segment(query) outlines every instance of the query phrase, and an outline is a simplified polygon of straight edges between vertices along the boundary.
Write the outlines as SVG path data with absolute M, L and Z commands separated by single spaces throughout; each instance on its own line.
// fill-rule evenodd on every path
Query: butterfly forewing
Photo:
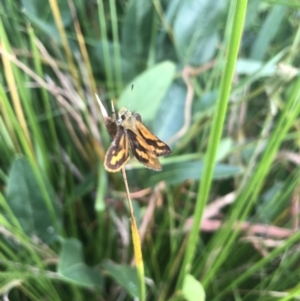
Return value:
M 126 130 L 129 140 L 132 153 L 136 158 L 136 159 L 148 168 L 158 171 L 161 170 L 161 165 L 155 153 L 150 150 L 148 145 L 142 136 L 138 135 L 132 131 L 130 130 Z
M 162 141 L 158 138 L 140 122 L 136 121 L 138 122 L 138 131 L 139 133 L 143 138 L 149 147 L 152 152 L 157 156 L 164 156 L 169 154 L 173 152 L 172 151 L 169 146 Z
M 119 171 L 129 159 L 130 158 L 129 151 L 129 143 L 126 131 L 121 127 L 120 127 L 117 132 L 116 136 L 106 154 L 105 158 L 105 162 L 104 167 L 105 165 L 106 170 L 113 172 Z

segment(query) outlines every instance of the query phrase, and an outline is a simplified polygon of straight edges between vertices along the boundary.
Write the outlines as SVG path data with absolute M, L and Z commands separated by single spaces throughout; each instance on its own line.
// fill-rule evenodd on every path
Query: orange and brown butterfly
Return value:
M 146 167 L 157 171 L 161 170 L 161 165 L 158 159 L 159 156 L 164 156 L 172 153 L 171 148 L 165 143 L 158 138 L 148 129 L 145 126 L 142 122 L 141 116 L 137 113 L 133 113 L 124 107 L 119 110 L 117 124 L 118 128 L 117 133 L 111 145 L 106 154 L 104 163 L 105 169 L 111 172 L 117 172 L 127 163 L 130 158 L 130 151 L 134 157 Z

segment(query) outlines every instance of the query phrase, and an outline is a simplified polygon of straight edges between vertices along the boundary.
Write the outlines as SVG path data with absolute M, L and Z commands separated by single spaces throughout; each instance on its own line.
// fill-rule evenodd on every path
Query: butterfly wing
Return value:
M 121 127 L 119 127 L 116 136 L 107 152 L 105 156 L 104 165 L 105 169 L 111 172 L 116 172 L 120 170 L 126 163 L 130 158 L 129 151 L 129 143 L 126 131 Z
M 157 156 L 164 156 L 172 153 L 172 151 L 170 147 L 165 143 L 158 138 L 148 129 L 144 126 L 141 122 L 137 121 L 137 129 L 139 133 L 145 141 L 149 146 L 151 151 Z
M 137 134 L 129 129 L 126 130 L 132 153 L 136 158 L 141 163 L 148 168 L 158 171 L 161 170 L 161 165 L 155 153 L 150 150 L 152 149 L 149 149 L 149 145 L 147 143 L 141 135 Z

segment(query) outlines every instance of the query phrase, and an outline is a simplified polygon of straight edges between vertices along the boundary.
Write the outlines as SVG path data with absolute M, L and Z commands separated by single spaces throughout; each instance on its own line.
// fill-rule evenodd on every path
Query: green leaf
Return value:
M 168 60 L 177 61 L 178 59 L 175 48 L 174 47 L 174 43 L 171 39 L 170 34 L 165 26 L 162 26 L 159 31 L 159 32 L 157 40 L 157 60 L 159 61 Z M 164 14 L 165 24 L 170 24 L 171 26 L 176 15 L 179 6 L 180 7 L 181 0 L 171 0 L 173 1 L 168 1 L 168 5 L 166 7 L 165 16 Z
M 153 175 L 150 177 L 150 181 L 153 185 L 161 181 L 165 181 L 169 184 L 178 184 L 190 179 L 195 180 L 200 180 L 202 176 L 203 170 L 203 166 L 204 168 L 203 162 L 197 161 L 192 161 L 188 162 L 183 162 L 175 163 L 163 166 L 163 170 L 158 173 L 153 171 Z M 222 164 L 216 164 L 213 175 L 213 179 L 222 179 L 235 176 L 239 174 L 243 171 L 241 167 L 232 165 Z
M 22 0 L 23 12 L 29 19 L 29 20 L 45 33 L 60 42 L 60 40 L 56 24 L 50 6 L 45 4 L 43 1 L 35 0 Z M 57 5 L 58 4 L 61 16 L 62 21 L 65 28 L 71 23 L 72 19 L 69 6 L 67 1 L 58 1 Z M 77 1 L 73 2 L 76 4 Z
M 105 262 L 102 266 L 111 277 L 124 289 L 132 296 L 130 297 L 137 298 L 139 295 L 137 273 L 136 269 L 129 266 L 122 265 L 118 265 L 112 262 Z
M 97 270 L 86 265 L 83 261 L 82 248 L 82 243 L 75 239 L 68 239 L 63 242 L 57 271 L 64 279 L 68 281 L 79 285 L 88 286 L 102 286 L 103 281 L 103 277 Z
M 167 61 L 165 61 L 149 69 L 140 75 L 133 81 L 134 85 L 134 90 L 129 84 L 121 96 L 118 104 L 119 108 L 126 107 L 131 110 L 138 112 L 142 116 L 142 120 L 147 122 L 153 120 L 155 117 L 158 109 L 161 102 L 172 82 L 174 77 L 176 68 L 174 63 Z
M 113 54 L 120 46 L 119 44 L 115 44 L 107 40 L 101 39 L 96 42 L 91 49 L 91 54 L 92 56 L 95 60 L 95 65 L 92 67 L 102 76 L 106 75 L 105 74 L 105 58 L 104 51 L 106 48 L 111 56 L 109 61 L 110 65 L 109 68 L 114 71 L 116 67 L 116 63 L 113 58 Z
M 211 0 L 187 0 L 181 2 L 178 12 L 174 22 L 174 34 L 176 50 L 182 62 L 185 64 L 199 65 L 211 59 L 214 55 L 219 43 L 219 28 L 218 24 L 224 19 L 221 15 L 223 11 L 226 2 L 223 0 L 209 1 Z
M 259 12 L 258 12 L 260 4 L 261 4 L 261 0 L 252 0 L 248 2 L 246 19 L 245 22 L 244 27 L 244 31 L 251 29 L 251 27 L 255 24 L 257 24 L 258 20 Z
M 148 0 L 133 0 L 128 6 L 122 26 L 122 55 L 125 59 L 129 60 L 136 65 L 140 67 L 146 66 L 145 57 L 147 58 L 150 47 L 151 38 L 153 27 L 152 25 L 153 21 L 153 6 L 152 1 Z
M 184 277 L 183 286 L 182 292 L 184 296 L 187 301 L 204 301 L 205 299 L 205 292 L 201 283 L 195 279 L 192 275 L 188 274 Z
M 195 119 L 200 119 L 204 117 L 211 116 L 213 114 L 217 99 L 218 95 L 218 91 L 217 90 L 213 90 L 211 91 L 203 94 L 199 100 L 194 102 L 193 106 L 194 118 Z
M 278 67 L 277 66 L 276 62 L 266 64 L 260 61 L 248 59 L 238 59 L 237 62 L 236 67 L 236 71 L 238 74 L 245 75 L 251 75 L 255 73 L 259 72 L 259 77 L 267 77 L 274 76 L 275 73 Z
M 113 77 L 116 69 L 117 71 L 117 63 L 113 55 L 120 48 L 120 44 L 111 42 L 107 40 L 102 39 L 99 40 L 91 47 L 90 54 L 91 57 L 94 62 L 93 67 L 95 72 L 101 76 L 106 77 L 105 67 L 108 62 L 108 67 L 111 71 Z M 123 80 L 127 82 L 133 78 L 137 72 L 135 68 L 132 64 L 133 63 L 127 60 L 128 59 L 121 58 L 121 62 L 122 76 Z M 108 58 L 105 57 L 105 49 L 107 49 L 110 57 Z
M 68 198 L 65 203 L 66 205 L 70 205 L 73 202 L 79 199 L 92 192 L 95 186 L 95 177 L 93 173 L 88 173 L 82 181 L 74 186 L 74 190 L 73 190 L 71 195 Z
M 152 127 L 153 131 L 157 137 L 164 141 L 173 136 L 183 126 L 184 120 L 184 113 L 186 92 L 186 88 L 181 81 L 176 80 L 172 84 L 168 90 L 160 106 L 155 119 L 155 122 L 152 123 Z M 173 121 L 176 120 L 176 122 Z
M 250 58 L 258 60 L 263 60 L 267 52 L 269 46 L 274 37 L 276 36 L 281 27 L 281 23 L 286 12 L 286 8 L 283 6 L 275 5 L 272 10 L 269 14 L 260 30 L 251 50 Z
M 61 210 L 54 192 L 46 179 L 42 177 L 43 185 L 55 211 L 56 216 L 54 217 L 59 221 L 55 224 L 51 217 L 45 201 L 44 195 L 33 171 L 31 166 L 25 157 L 20 157 L 13 162 L 11 170 L 9 174 L 7 185 L 7 197 L 9 205 L 25 232 L 30 236 L 35 235 L 39 237 L 43 241 L 49 244 L 55 240 L 59 231 L 56 227 L 61 224 L 62 217 L 61 216 Z
M 219 145 L 218 150 L 216 157 L 216 162 L 218 162 L 222 161 L 225 157 L 229 155 L 229 154 L 232 150 L 234 146 L 234 143 L 232 139 L 230 138 L 225 138 L 221 140 Z

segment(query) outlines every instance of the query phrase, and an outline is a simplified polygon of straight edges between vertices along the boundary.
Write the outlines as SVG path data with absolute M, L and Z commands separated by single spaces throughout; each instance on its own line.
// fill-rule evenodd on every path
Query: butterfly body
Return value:
M 123 107 L 119 112 L 119 117 L 117 121 L 118 129 L 117 133 L 111 145 L 106 154 L 104 165 L 106 169 L 111 172 L 119 171 L 128 161 L 130 158 L 130 150 L 134 157 L 146 167 L 157 171 L 161 170 L 161 165 L 158 159 L 159 156 L 164 156 L 170 154 L 172 151 L 169 146 L 158 138 L 148 129 L 145 126 L 142 122 L 141 116 L 137 113 L 133 113 Z

